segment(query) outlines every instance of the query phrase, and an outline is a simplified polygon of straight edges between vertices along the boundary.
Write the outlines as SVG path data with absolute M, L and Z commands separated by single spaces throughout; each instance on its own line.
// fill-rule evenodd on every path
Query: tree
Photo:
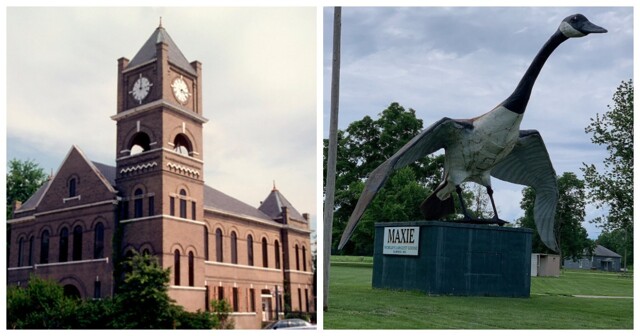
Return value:
M 336 168 L 336 186 L 334 210 L 333 244 L 335 248 L 360 195 L 368 174 L 385 161 L 422 130 L 422 121 L 417 118 L 413 109 L 407 110 L 397 103 L 393 103 L 379 114 L 379 118 L 375 120 L 368 116 L 349 125 L 346 130 L 339 130 L 337 136 L 338 146 Z M 345 247 L 343 253 L 372 255 L 373 251 L 373 222 L 378 221 L 405 220 L 418 220 L 422 218 L 418 206 L 440 181 L 444 159 L 442 155 L 435 157 L 426 157 L 393 174 L 379 193 L 363 216 L 361 224 L 357 227 L 350 244 Z M 324 151 L 325 177 L 328 141 L 324 140 Z
M 559 196 L 556 211 L 554 232 L 560 251 L 561 258 L 571 258 L 576 259 L 583 255 L 585 250 L 592 251 L 594 247 L 593 242 L 588 239 L 588 235 L 586 230 L 582 225 L 585 215 L 585 190 L 584 182 L 576 177 L 574 173 L 566 171 L 563 175 L 558 177 L 558 186 Z M 525 212 L 524 216 L 517 220 L 519 226 L 532 229 L 536 232 L 536 226 L 533 218 L 533 214 L 535 195 L 535 190 L 530 187 L 523 188 L 523 198 L 521 202 L 521 207 Z M 536 253 L 552 253 L 541 240 L 537 234 L 534 234 L 532 247 L 532 251 Z
M 603 163 L 604 167 L 603 171 L 598 171 L 593 163 L 588 165 L 584 163 L 582 168 L 589 191 L 588 195 L 598 208 L 608 207 L 608 213 L 598 217 L 593 221 L 600 225 L 607 232 L 623 231 L 625 237 L 633 237 L 633 112 L 634 114 L 633 103 L 634 95 L 633 83 L 631 79 L 627 82 L 621 82 L 613 96 L 614 107 L 608 106 L 609 111 L 602 115 L 596 114 L 596 118 L 591 120 L 591 124 L 585 129 L 586 133 L 592 133 L 591 143 L 606 146 L 609 155 Z M 627 249 L 622 250 L 626 260 Z M 625 247 L 630 244 L 623 244 Z
M 74 315 L 76 308 L 76 304 L 75 300 L 64 296 L 63 288 L 55 282 L 33 276 L 26 287 L 9 286 L 7 289 L 7 327 L 13 329 L 44 329 L 67 328 Z
M 35 193 L 40 186 L 46 181 L 47 176 L 42 168 L 38 164 L 31 160 L 22 161 L 17 159 L 12 159 L 9 163 L 9 168 L 7 174 L 7 207 L 6 211 L 8 220 L 13 217 L 13 205 L 14 201 L 19 201 L 24 202 Z

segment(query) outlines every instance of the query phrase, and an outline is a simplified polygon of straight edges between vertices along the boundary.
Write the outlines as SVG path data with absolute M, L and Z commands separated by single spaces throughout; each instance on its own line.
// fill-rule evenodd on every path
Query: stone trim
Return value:
M 87 263 L 102 262 L 109 263 L 109 259 L 108 257 L 106 258 L 97 259 L 79 260 L 63 262 L 59 262 L 43 264 L 35 264 L 31 266 L 11 267 L 10 267 L 6 270 L 11 271 L 25 269 L 33 268 L 34 270 L 38 268 L 47 267 L 57 266 L 70 265 Z
M 204 261 L 205 264 L 229 267 L 246 268 L 244 269 L 258 270 L 276 272 L 282 272 L 282 269 L 270 268 L 266 268 L 257 266 L 253 266 L 237 264 L 223 262 L 211 261 Z
M 200 291 L 206 291 L 206 287 L 185 286 L 182 286 L 170 285 L 169 287 L 170 289 L 181 290 Z

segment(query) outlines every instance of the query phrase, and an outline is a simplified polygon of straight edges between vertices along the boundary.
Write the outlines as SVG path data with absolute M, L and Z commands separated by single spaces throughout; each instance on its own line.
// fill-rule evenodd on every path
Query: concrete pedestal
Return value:
M 527 229 L 434 221 L 419 221 L 413 222 L 375 223 L 374 263 L 372 284 L 374 288 L 383 288 L 409 290 L 415 290 L 438 295 L 529 297 L 530 289 L 532 230 Z M 383 254 L 386 245 L 386 252 L 400 254 Z

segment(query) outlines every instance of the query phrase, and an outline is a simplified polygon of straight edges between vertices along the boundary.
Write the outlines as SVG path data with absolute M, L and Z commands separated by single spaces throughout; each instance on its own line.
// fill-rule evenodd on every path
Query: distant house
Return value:
M 564 268 L 569 269 L 595 269 L 599 270 L 617 272 L 621 271 L 621 256 L 618 254 L 600 245 L 597 245 L 592 255 L 586 254 L 576 261 L 569 259 L 564 259 Z

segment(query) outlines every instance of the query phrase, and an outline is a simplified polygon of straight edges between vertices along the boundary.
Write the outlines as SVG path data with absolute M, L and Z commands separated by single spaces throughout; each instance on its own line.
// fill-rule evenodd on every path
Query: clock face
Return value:
M 133 98 L 141 104 L 143 99 L 148 95 L 150 89 L 153 84 L 145 77 L 140 74 L 139 78 L 135 81 L 132 90 L 128 92 L 133 96 Z
M 172 82 L 171 86 L 173 90 L 173 93 L 175 97 L 180 103 L 185 104 L 191 94 L 189 92 L 187 84 L 184 80 L 182 76 L 178 78 L 177 78 Z

